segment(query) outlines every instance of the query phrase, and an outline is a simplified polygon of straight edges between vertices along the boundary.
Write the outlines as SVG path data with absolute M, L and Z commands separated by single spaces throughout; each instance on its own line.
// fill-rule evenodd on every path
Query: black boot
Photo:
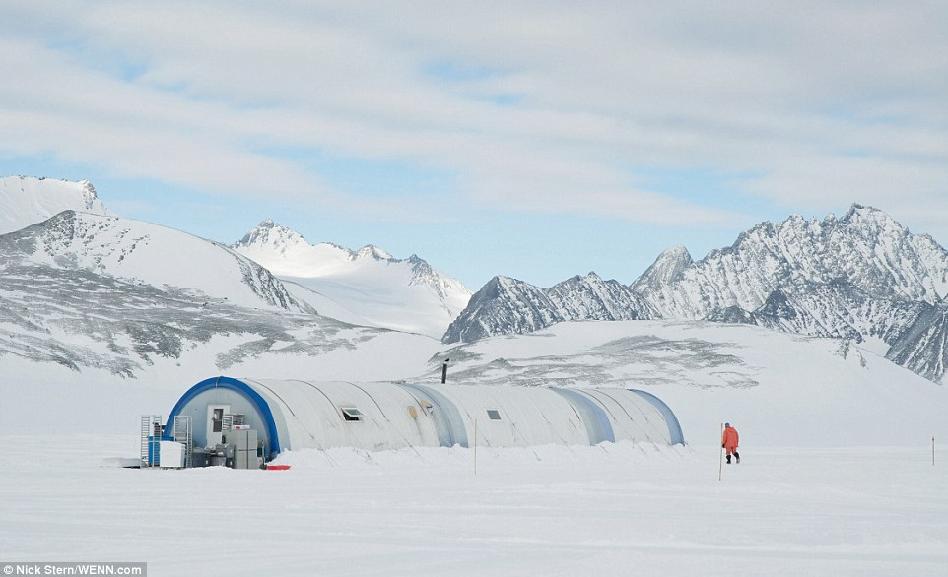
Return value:
M 727 455 L 726 456 L 726 464 L 731 464 L 731 455 L 729 454 Z
M 735 458 L 736 462 L 736 464 L 739 464 L 740 462 L 740 458 L 739 454 L 735 451 L 733 454 Z

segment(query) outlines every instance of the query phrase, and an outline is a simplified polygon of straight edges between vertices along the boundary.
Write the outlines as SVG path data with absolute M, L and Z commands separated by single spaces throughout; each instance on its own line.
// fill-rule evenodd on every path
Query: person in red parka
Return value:
M 730 423 L 725 423 L 722 439 L 722 448 L 724 448 L 726 452 L 726 463 L 731 465 L 731 456 L 733 455 L 738 465 L 741 459 L 737 450 L 739 443 L 739 436 L 737 430 L 732 427 Z

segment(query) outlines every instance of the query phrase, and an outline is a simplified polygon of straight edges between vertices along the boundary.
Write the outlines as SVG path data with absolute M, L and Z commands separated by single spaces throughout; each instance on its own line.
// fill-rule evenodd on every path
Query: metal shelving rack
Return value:
M 160 441 L 162 417 L 158 415 L 146 415 L 141 417 L 140 459 L 142 468 L 146 468 L 157 465 L 149 462 L 149 444 L 152 443 L 158 444 Z M 152 447 L 152 455 L 158 452 Z M 150 436 L 153 440 L 149 441 Z
M 178 415 L 174 417 L 173 424 L 173 433 L 175 441 L 184 444 L 184 468 L 191 468 L 193 442 L 191 416 Z

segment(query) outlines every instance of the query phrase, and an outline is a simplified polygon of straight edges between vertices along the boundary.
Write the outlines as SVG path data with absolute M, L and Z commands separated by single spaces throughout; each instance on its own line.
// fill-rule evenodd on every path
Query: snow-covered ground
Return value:
M 236 471 L 219 468 L 183 471 L 142 471 L 111 468 L 102 457 L 135 455 L 134 426 L 125 436 L 1 436 L 6 458 L 0 480 L 0 559 L 39 560 L 115 559 L 149 562 L 149 575 L 456 575 L 580 575 L 745 576 L 858 575 L 945 576 L 948 558 L 948 452 L 940 448 L 933 468 L 929 447 L 823 449 L 763 448 L 748 440 L 741 465 L 726 467 L 719 483 L 717 447 L 655 448 L 647 445 L 613 444 L 585 448 L 479 449 L 476 479 L 472 451 L 460 448 L 371 453 L 344 450 L 290 454 L 281 459 L 294 467 L 286 472 Z

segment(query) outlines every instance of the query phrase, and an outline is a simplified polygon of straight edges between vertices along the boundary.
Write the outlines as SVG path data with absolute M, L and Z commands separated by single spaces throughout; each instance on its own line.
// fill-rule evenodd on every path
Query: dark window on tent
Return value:
M 217 432 L 222 432 L 223 414 L 223 409 L 214 409 L 212 419 L 212 431 L 216 433 Z
M 487 410 L 487 414 L 490 419 L 493 420 L 501 420 L 501 416 L 498 410 Z
M 359 421 L 363 420 L 364 415 L 359 409 L 352 407 L 341 408 L 342 415 L 346 421 Z

